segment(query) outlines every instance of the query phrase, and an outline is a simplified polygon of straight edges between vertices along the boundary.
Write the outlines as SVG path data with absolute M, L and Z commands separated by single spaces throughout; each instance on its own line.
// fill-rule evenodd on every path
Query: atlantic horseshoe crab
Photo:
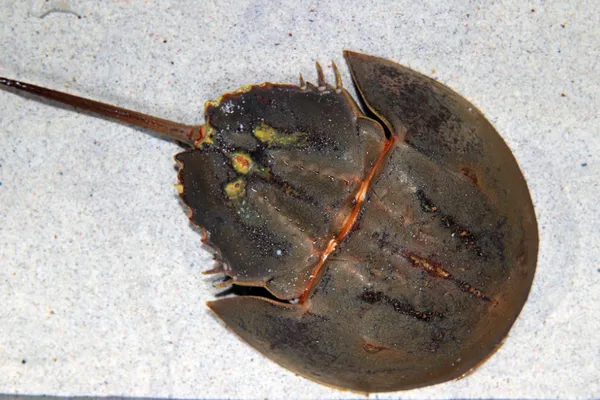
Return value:
M 241 289 L 207 304 L 231 330 L 267 357 L 302 376 L 330 386 L 364 392 L 405 390 L 458 378 L 476 367 L 499 347 L 525 303 L 535 271 L 538 245 L 537 224 L 527 185 L 509 148 L 484 116 L 464 98 L 438 82 L 391 61 L 346 50 L 345 55 L 363 107 L 342 87 L 341 77 L 334 63 L 335 85 L 327 84 L 319 64 L 317 85 L 301 80 L 299 85 L 266 83 L 246 86 L 205 103 L 205 125 L 189 126 L 1 77 L 0 83 L 11 91 L 26 92 L 159 133 L 190 147 L 174 157 L 179 166 L 177 190 L 190 211 L 190 219 L 204 231 L 203 242 L 214 248 L 216 264 L 209 272 L 227 277 L 220 286 Z

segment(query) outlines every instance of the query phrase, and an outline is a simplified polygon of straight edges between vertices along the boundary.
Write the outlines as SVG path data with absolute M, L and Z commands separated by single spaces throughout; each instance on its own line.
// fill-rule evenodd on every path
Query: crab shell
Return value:
M 245 87 L 206 104 L 205 135 L 195 148 L 177 155 L 182 198 L 191 210 L 191 220 L 206 231 L 205 242 L 216 248 L 221 266 L 212 271 L 223 272 L 232 286 L 266 288 L 257 295 L 238 295 L 207 303 L 229 328 L 262 354 L 296 373 L 326 385 L 363 392 L 395 391 L 425 386 L 460 377 L 482 362 L 499 347 L 527 299 L 534 274 L 538 247 L 537 223 L 526 183 L 511 152 L 497 132 L 473 105 L 444 85 L 388 60 L 348 51 L 344 53 L 366 112 L 362 111 L 342 85 L 336 69 L 337 87 L 326 84 L 319 69 L 319 84 L 288 85 L 267 83 Z

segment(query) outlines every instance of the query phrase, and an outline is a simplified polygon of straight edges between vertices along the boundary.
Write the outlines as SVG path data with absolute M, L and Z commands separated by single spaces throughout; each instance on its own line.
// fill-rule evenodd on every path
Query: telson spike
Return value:
M 342 80 L 341 75 L 337 66 L 333 60 L 332 61 L 332 68 L 334 72 L 335 76 L 336 84 L 336 88 L 337 90 L 341 90 L 343 88 L 342 84 Z
M 187 125 L 152 116 L 134 111 L 107 104 L 30 84 L 2 77 L 0 77 L 0 86 L 3 86 L 16 93 L 28 93 L 45 99 L 54 101 L 107 118 L 128 124 L 147 129 L 166 137 L 186 144 L 190 146 L 202 139 L 204 132 L 202 126 L 197 126 Z

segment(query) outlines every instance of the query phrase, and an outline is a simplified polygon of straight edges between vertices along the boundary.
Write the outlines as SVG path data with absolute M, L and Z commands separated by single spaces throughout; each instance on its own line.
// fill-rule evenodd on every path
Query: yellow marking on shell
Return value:
M 260 86 L 264 86 L 266 84 L 258 85 L 253 84 L 249 84 L 241 87 L 237 90 L 232 93 L 235 94 L 241 94 L 250 92 L 254 87 Z
M 209 100 L 205 102 L 205 109 L 212 106 L 212 107 L 216 107 L 220 104 L 221 100 L 221 97 L 217 98 L 219 99 L 213 100 Z
M 184 186 L 181 184 L 175 184 L 174 186 L 178 193 L 178 194 L 182 194 L 184 190 Z
M 227 92 L 222 94 L 215 100 L 210 100 L 205 102 L 205 110 L 210 106 L 217 107 L 224 101 L 225 97 L 235 95 L 247 93 L 254 89 L 256 87 L 260 88 L 264 87 L 269 83 L 265 82 L 265 83 L 257 85 L 258 84 L 251 84 L 245 85 L 231 92 Z
M 260 123 L 254 127 L 253 133 L 256 138 L 269 146 L 275 145 L 279 145 L 302 144 L 306 141 L 306 133 L 297 132 L 289 134 L 285 134 L 276 130 L 276 129 L 264 123 Z
M 239 200 L 243 198 L 246 194 L 245 187 L 245 183 L 244 179 L 240 177 L 226 184 L 225 189 L 225 193 L 227 197 L 231 200 Z
M 209 145 L 214 144 L 213 138 L 216 133 L 216 131 L 210 124 L 206 124 L 205 127 L 205 136 L 199 141 L 194 144 L 195 147 L 198 148 L 202 147 L 204 145 Z
M 238 152 L 233 154 L 232 159 L 233 168 L 234 168 L 236 172 L 243 174 L 248 174 L 253 167 L 253 160 L 249 155 L 245 153 Z

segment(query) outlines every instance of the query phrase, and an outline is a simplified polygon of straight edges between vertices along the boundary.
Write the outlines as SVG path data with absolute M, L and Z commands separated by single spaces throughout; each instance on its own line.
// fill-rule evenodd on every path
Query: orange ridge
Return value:
M 386 143 L 384 148 L 366 178 L 362 183 L 355 197 L 355 205 L 352 211 L 346 218 L 338 235 L 330 240 L 326 248 L 321 255 L 319 261 L 313 270 L 307 283 L 306 287 L 299 299 L 299 304 L 304 304 L 313 292 L 325 271 L 325 263 L 330 254 L 336 249 L 337 245 L 343 241 L 352 229 L 357 221 L 361 210 L 367 197 L 367 192 L 374 176 L 378 168 L 387 154 L 393 146 L 396 140 L 393 135 Z

